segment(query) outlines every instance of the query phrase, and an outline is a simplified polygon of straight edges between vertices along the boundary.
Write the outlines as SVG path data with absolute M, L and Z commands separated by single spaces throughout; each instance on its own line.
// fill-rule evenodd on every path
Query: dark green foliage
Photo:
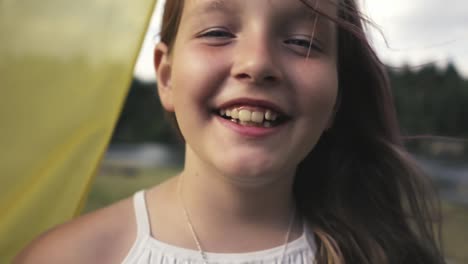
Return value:
M 468 81 L 464 80 L 458 73 L 454 65 L 450 63 L 444 70 L 440 70 L 433 64 L 429 64 L 418 70 L 413 70 L 409 67 L 405 66 L 398 70 L 389 70 L 391 80 L 393 89 L 398 116 L 404 135 L 427 135 L 446 136 L 462 138 L 468 137 Z
M 152 82 L 143 82 L 137 79 L 134 79 L 117 124 L 112 139 L 112 143 L 130 143 L 153 142 L 162 142 L 172 144 L 176 142 L 176 138 L 168 121 L 166 120 L 165 115 L 157 95 L 156 83 Z

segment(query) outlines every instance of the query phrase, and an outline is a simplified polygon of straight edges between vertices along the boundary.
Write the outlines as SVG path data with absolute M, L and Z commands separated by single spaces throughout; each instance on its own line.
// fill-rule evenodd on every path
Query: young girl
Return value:
M 403 149 L 385 69 L 370 46 L 363 29 L 362 18 L 353 0 L 167 0 L 160 42 L 155 49 L 155 62 L 160 100 L 175 122 L 186 144 L 184 169 L 180 174 L 159 185 L 113 205 L 82 217 L 46 233 L 20 254 L 16 263 L 334 263 L 443 263 L 433 231 L 431 194 L 420 171 Z

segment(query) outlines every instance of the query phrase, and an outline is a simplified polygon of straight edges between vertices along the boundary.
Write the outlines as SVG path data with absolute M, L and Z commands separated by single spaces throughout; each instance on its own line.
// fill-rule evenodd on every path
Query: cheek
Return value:
M 301 161 L 314 148 L 322 134 L 330 125 L 330 121 L 332 121 L 338 90 L 338 79 L 336 70 L 332 67 L 328 68 L 317 69 L 309 73 L 308 75 L 304 74 L 299 79 L 302 84 L 300 93 L 303 95 L 299 97 L 300 102 L 297 103 L 301 108 L 300 110 L 304 118 L 301 123 L 306 129 L 300 132 L 302 137 L 305 138 L 301 147 Z
M 328 119 L 328 115 L 332 112 L 335 104 L 338 91 L 338 77 L 336 67 L 333 63 L 326 63 L 322 62 L 322 63 L 313 64 L 308 67 L 300 67 L 300 70 L 296 71 L 297 75 L 296 74 L 297 85 L 300 95 L 299 99 L 303 101 L 301 105 L 305 106 L 309 112 L 311 111 L 317 115 L 326 115 L 325 118 Z
M 220 90 L 219 88 L 225 80 L 226 74 L 229 74 L 229 61 L 225 54 L 216 53 L 209 49 L 201 47 L 188 46 L 187 48 L 178 50 L 176 54 L 178 56 L 174 56 L 172 76 L 173 80 L 173 86 L 178 94 L 185 93 L 182 97 L 186 98 L 188 94 L 197 101 L 213 97 Z

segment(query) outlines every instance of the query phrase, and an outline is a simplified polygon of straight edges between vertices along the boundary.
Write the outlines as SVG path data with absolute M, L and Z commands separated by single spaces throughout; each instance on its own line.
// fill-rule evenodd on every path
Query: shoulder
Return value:
M 37 264 L 46 263 L 118 263 L 122 261 L 133 244 L 136 237 L 136 222 L 134 214 L 132 198 L 128 198 L 110 206 L 82 216 L 67 223 L 58 226 L 48 231 L 37 238 L 20 253 L 16 258 L 14 263 L 23 264 L 33 263 Z

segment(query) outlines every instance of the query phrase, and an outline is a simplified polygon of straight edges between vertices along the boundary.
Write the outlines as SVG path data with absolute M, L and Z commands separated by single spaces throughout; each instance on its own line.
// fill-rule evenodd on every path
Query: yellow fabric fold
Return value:
M 2 0 L 0 4 L 0 209 L 0 263 L 9 263 L 14 255 L 32 239 L 50 227 L 70 219 L 78 213 L 84 202 L 91 183 L 108 143 L 128 90 L 138 52 L 156 0 L 26 0 L 22 1 Z

